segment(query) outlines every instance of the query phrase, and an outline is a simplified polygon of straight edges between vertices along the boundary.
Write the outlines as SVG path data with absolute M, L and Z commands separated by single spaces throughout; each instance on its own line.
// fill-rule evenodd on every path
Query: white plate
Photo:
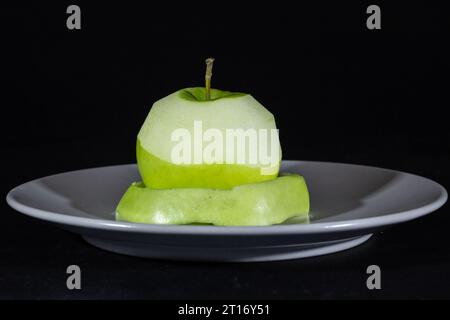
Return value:
M 86 241 L 100 248 L 118 253 L 144 257 L 185 260 L 244 261 L 263 261 L 299 258 L 331 253 L 350 248 L 360 244 L 370 238 L 372 232 L 384 227 L 420 217 L 441 207 L 447 201 L 447 192 L 442 186 L 426 178 L 401 172 L 365 166 L 334 163 L 299 161 L 283 161 L 282 171 L 300 173 L 306 178 L 311 198 L 311 224 L 296 224 L 295 218 L 283 224 L 263 227 L 224 227 L 197 225 L 154 225 L 119 222 L 114 220 L 115 207 L 130 183 L 140 179 L 136 165 L 123 165 L 82 170 L 59 174 L 35 180 L 16 187 L 7 194 L 7 203 L 16 210 L 33 217 L 55 223 L 64 228 L 82 235 Z

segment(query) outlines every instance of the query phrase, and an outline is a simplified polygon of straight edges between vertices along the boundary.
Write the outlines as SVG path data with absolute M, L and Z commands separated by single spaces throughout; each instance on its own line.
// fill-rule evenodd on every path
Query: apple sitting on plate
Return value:
M 124 221 L 157 224 L 180 224 L 199 223 L 226 226 L 269 225 L 282 222 L 292 217 L 299 217 L 300 221 L 308 222 L 309 196 L 306 184 L 302 176 L 296 175 L 278 176 L 281 159 L 281 149 L 273 115 L 250 95 L 210 89 L 212 59 L 207 59 L 206 88 L 189 88 L 178 91 L 156 102 L 153 106 L 138 135 L 137 144 L 137 163 L 143 182 L 133 183 L 124 194 L 116 210 L 116 219 Z

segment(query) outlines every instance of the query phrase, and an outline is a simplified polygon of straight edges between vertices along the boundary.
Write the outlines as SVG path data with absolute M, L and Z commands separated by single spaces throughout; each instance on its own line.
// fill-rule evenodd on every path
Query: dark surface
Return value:
M 1 191 L 4 196 L 13 187 L 34 178 L 75 169 L 134 162 L 135 136 L 152 102 L 182 87 L 202 85 L 203 59 L 210 55 L 216 57 L 213 82 L 214 87 L 251 93 L 275 115 L 282 140 L 284 158 L 359 163 L 407 171 L 434 179 L 448 188 L 450 184 L 450 142 L 447 116 L 449 79 L 448 20 L 443 9 L 436 5 L 425 6 L 398 4 L 398 7 L 382 7 L 382 30 L 368 31 L 365 27 L 365 5 L 341 7 L 260 8 L 256 11 L 240 7 L 232 13 L 210 9 L 211 18 L 205 20 L 206 13 L 196 7 L 197 13 L 191 14 L 183 8 L 168 10 L 128 5 L 95 7 L 82 5 L 82 31 L 68 31 L 65 26 L 65 6 L 24 6 L 0 11 L 5 54 L 2 74 L 8 84 L 2 94 L 2 154 Z M 145 260 L 108 253 L 90 246 L 77 236 L 17 213 L 1 201 L 0 262 L 0 298 L 14 299 L 79 298 L 256 298 L 450 298 L 450 257 L 448 234 L 450 223 L 448 205 L 424 218 L 386 230 L 355 249 L 327 256 L 284 262 L 241 264 L 217 264 Z M 78 264 L 82 270 L 82 290 L 77 292 L 66 290 L 66 266 Z M 382 291 L 369 291 L 366 287 L 366 267 L 372 264 L 380 265 L 382 272 Z

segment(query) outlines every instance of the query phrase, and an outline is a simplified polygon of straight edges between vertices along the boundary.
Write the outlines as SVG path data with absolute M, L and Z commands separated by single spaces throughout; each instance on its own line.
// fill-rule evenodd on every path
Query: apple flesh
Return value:
M 248 160 L 252 157 L 247 153 L 244 161 L 204 163 L 175 163 L 171 156 L 176 142 L 172 141 L 172 134 L 176 129 L 183 128 L 195 136 L 194 121 L 201 121 L 203 130 L 216 129 L 225 137 L 227 129 L 239 129 L 270 130 L 277 128 L 272 114 L 250 95 L 211 89 L 210 100 L 205 100 L 205 88 L 187 88 L 176 92 L 154 103 L 138 135 L 137 142 L 137 163 L 143 182 L 147 187 L 156 189 L 179 188 L 206 188 L 229 189 L 235 186 L 272 180 L 277 177 L 281 160 L 281 147 L 277 137 L 275 145 L 269 140 L 271 135 L 267 135 L 267 140 L 263 142 L 279 150 L 277 161 L 269 165 L 260 161 L 253 163 Z
M 221 226 L 262 226 L 280 223 L 292 217 L 300 217 L 304 222 L 308 222 L 309 202 L 309 197 L 306 184 L 302 176 L 294 174 L 281 176 L 271 181 L 242 185 L 227 190 L 196 188 L 183 188 L 162 190 L 147 188 L 140 182 L 131 185 L 121 200 L 116 211 L 116 219 L 131 222 L 155 224 L 187 224 L 196 223 L 211 224 Z

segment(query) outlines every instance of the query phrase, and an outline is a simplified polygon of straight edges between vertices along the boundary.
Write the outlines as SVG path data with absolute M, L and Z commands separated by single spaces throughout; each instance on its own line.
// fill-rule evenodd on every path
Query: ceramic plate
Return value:
M 333 163 L 301 161 L 282 161 L 282 171 L 299 173 L 305 177 L 311 196 L 311 224 L 300 224 L 292 219 L 282 224 L 262 227 L 224 227 L 201 225 L 151 225 L 115 221 L 114 217 L 116 205 L 131 182 L 140 180 L 136 165 L 123 165 L 81 170 L 54 175 L 28 182 L 11 190 L 7 196 L 7 201 L 11 207 L 27 215 L 56 224 L 61 227 L 79 234 L 92 245 L 112 252 L 142 257 L 185 260 L 232 261 L 264 261 L 300 258 L 331 253 L 351 248 L 364 242 L 378 229 L 420 217 L 441 207 L 447 201 L 447 192 L 442 186 L 426 178 L 406 173 L 367 166 Z

